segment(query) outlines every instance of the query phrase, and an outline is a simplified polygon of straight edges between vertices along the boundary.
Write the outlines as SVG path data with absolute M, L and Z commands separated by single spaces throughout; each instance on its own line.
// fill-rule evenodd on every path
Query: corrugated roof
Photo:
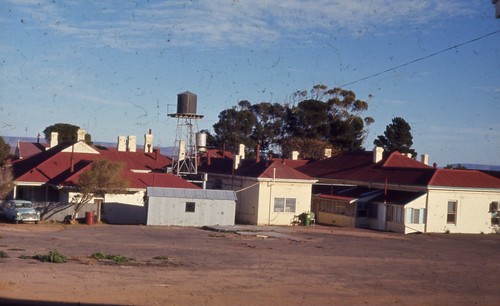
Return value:
M 177 198 L 198 199 L 221 200 L 237 201 L 236 192 L 231 190 L 215 190 L 193 189 L 166 188 L 155 187 L 147 187 L 147 195 L 151 197 L 164 197 Z
M 388 190 L 386 195 L 383 193 L 378 196 L 371 201 L 376 202 L 386 202 L 389 204 L 405 205 L 426 194 L 425 192 L 414 192 L 404 191 L 392 190 Z
M 405 156 L 397 152 L 392 153 L 388 158 L 374 165 L 371 152 L 352 152 L 343 154 L 327 159 L 310 163 L 297 169 L 312 177 L 319 179 L 342 182 L 364 183 L 368 185 L 373 183 L 393 185 L 426 187 L 431 186 L 472 188 L 485 188 L 500 189 L 500 180 L 479 171 L 473 170 L 463 170 L 435 169 Z
M 355 200 L 356 198 L 349 197 L 336 195 L 318 194 L 314 196 L 318 198 L 333 199 L 345 201 L 350 201 L 348 202 Z
M 444 169 L 437 169 L 434 175 L 430 181 L 428 186 L 433 186 L 452 187 L 475 188 L 491 188 L 500 189 L 500 180 L 494 177 L 479 171 L 473 170 Z
M 77 184 L 79 176 L 85 171 L 89 169 L 93 161 L 103 159 L 107 159 L 124 164 L 123 175 L 129 182 L 129 188 L 145 188 L 148 186 L 154 186 L 184 188 L 200 188 L 195 185 L 188 182 L 178 177 L 164 173 L 140 173 L 134 172 L 131 170 L 151 171 L 162 169 L 171 164 L 171 160 L 165 156 L 156 151 L 151 154 L 144 153 L 144 151 L 139 149 L 135 152 L 119 152 L 115 148 L 93 147 L 99 154 L 78 153 L 64 152 L 71 145 L 60 144 L 46 151 L 41 152 L 28 158 L 13 162 L 14 176 L 15 181 L 20 182 L 37 182 L 41 184 L 47 184 L 65 186 L 71 186 Z M 70 170 L 73 163 L 73 171 Z
M 127 174 L 127 176 L 131 182 L 131 186 L 129 187 L 135 188 L 158 187 L 166 187 L 188 189 L 201 189 L 200 187 L 189 182 L 175 175 L 166 173 L 136 173 L 132 172 Z
M 390 154 L 390 155 L 387 159 L 382 162 L 382 166 L 386 168 L 414 168 L 428 169 L 433 168 L 413 159 L 403 155 L 398 152 L 394 152 Z
M 47 145 L 46 144 L 27 142 L 18 142 L 18 147 L 19 159 L 23 159 L 28 157 L 39 153 L 46 150 Z
M 257 162 L 253 159 L 249 159 L 241 160 L 237 170 L 233 170 L 233 160 L 222 158 L 213 158 L 210 165 L 203 165 L 200 169 L 200 171 L 210 173 L 224 174 L 229 175 L 233 174 L 237 176 L 259 178 L 272 178 L 274 177 L 278 179 L 313 180 L 313 178 L 287 165 L 287 161 L 283 162 L 283 160 L 272 160 L 274 161 L 264 160 Z

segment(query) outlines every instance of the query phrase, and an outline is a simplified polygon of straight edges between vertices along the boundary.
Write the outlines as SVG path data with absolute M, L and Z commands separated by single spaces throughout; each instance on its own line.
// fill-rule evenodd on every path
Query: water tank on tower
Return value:
M 196 114 L 197 102 L 197 95 L 188 91 L 186 91 L 186 92 L 178 94 L 177 105 L 177 114 L 188 115 L 194 115 Z

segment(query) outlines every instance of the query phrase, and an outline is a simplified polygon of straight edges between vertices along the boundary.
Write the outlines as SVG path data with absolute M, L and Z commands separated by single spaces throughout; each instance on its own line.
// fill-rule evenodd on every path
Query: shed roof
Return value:
M 221 200 L 237 201 L 236 192 L 231 190 L 217 190 L 195 189 L 166 188 L 156 187 L 147 187 L 147 195 L 150 197 L 164 197 L 175 198 L 198 199 Z

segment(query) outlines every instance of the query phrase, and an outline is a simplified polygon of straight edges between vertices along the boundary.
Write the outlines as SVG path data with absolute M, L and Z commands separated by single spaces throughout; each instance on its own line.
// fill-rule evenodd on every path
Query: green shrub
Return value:
M 4 251 L 0 251 L 0 258 L 8 258 L 9 257 Z
M 97 253 L 94 253 L 89 257 L 100 260 L 105 259 L 114 261 L 116 263 L 125 263 L 136 260 L 133 258 L 127 257 L 120 255 L 107 255 L 100 252 L 95 252 Z
M 152 259 L 163 261 L 172 261 L 174 260 L 170 257 L 162 255 L 163 256 L 157 256 Z
M 44 262 L 59 263 L 63 263 L 67 261 L 67 257 L 61 254 L 56 250 L 53 251 L 48 251 L 50 252 L 46 255 L 35 255 L 31 258 Z

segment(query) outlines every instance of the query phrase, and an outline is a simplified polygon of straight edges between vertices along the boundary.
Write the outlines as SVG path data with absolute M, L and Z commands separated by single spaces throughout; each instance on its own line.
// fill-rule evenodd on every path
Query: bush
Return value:
M 56 250 L 52 251 L 48 251 L 50 252 L 46 255 L 35 255 L 31 258 L 44 262 L 59 263 L 63 263 L 67 261 L 67 257 L 61 254 Z
M 114 261 L 116 263 L 124 263 L 136 260 L 133 258 L 127 257 L 120 255 L 107 255 L 100 252 L 95 252 L 97 253 L 93 253 L 90 257 L 98 260 L 102 260 L 105 259 Z
M 8 258 L 9 257 L 4 251 L 0 251 L 0 258 Z

